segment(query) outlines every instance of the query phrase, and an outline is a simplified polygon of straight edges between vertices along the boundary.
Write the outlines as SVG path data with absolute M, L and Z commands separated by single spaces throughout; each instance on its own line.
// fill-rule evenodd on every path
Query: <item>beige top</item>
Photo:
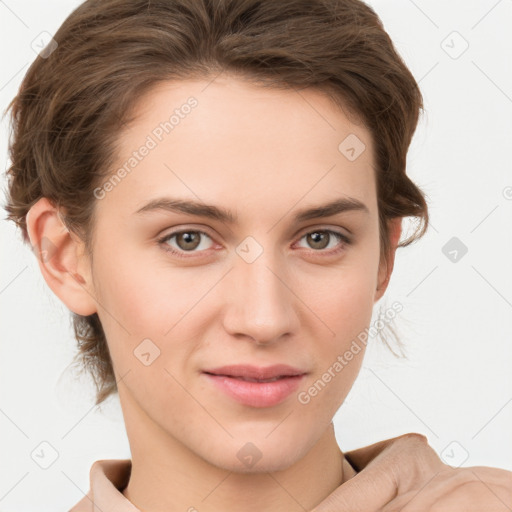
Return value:
M 99 460 L 93 463 L 90 472 L 90 487 L 89 492 L 68 512 L 142 512 L 137 508 L 121 493 L 128 484 L 131 471 L 131 459 L 113 459 L 111 460 Z
M 93 463 L 90 472 L 90 487 L 89 492 L 68 512 L 142 512 L 137 508 L 122 494 L 129 481 L 131 470 L 131 459 L 112 459 L 110 460 L 99 460 Z M 349 479 L 357 473 L 351 466 L 345 458 L 344 460 L 344 470 Z

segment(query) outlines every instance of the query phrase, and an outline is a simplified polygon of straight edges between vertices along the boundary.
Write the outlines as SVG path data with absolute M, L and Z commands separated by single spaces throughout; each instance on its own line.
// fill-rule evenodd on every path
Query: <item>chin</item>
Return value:
M 305 439 L 296 433 L 283 431 L 278 435 L 276 431 L 266 438 L 267 432 L 263 435 L 257 436 L 237 436 L 226 443 L 219 443 L 216 448 L 201 456 L 208 462 L 222 469 L 243 474 L 254 474 L 281 471 L 285 470 L 304 457 L 315 442 L 315 438 Z M 238 441 L 243 437 L 247 441 Z

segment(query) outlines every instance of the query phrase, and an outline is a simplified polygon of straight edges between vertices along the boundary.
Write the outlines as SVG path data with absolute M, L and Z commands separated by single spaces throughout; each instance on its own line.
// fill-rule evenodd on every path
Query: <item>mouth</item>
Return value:
M 255 407 L 270 407 L 281 403 L 296 389 L 307 372 L 285 365 L 275 365 L 268 367 L 257 367 L 249 365 L 232 365 L 203 371 L 202 374 L 219 389 L 236 401 L 245 405 Z
M 264 367 L 260 367 L 252 365 L 229 365 L 203 371 L 206 373 L 216 375 L 221 375 L 234 378 L 257 381 L 262 381 L 276 379 L 286 377 L 291 377 L 305 374 L 307 372 L 297 368 L 283 364 L 275 364 L 275 365 Z

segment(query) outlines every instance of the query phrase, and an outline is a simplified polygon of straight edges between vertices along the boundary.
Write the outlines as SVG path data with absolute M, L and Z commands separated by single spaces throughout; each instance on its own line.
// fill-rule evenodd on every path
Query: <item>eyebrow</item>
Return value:
M 141 214 L 158 211 L 168 211 L 188 214 L 220 221 L 229 224 L 233 224 L 237 222 L 237 217 L 230 211 L 220 207 L 190 200 L 185 200 L 176 198 L 165 197 L 154 199 L 150 201 L 135 212 L 135 214 Z M 336 214 L 352 211 L 359 211 L 368 214 L 370 213 L 368 207 L 356 198 L 347 197 L 334 200 L 325 204 L 305 209 L 299 210 L 294 217 L 295 222 L 303 222 L 308 220 L 332 216 Z

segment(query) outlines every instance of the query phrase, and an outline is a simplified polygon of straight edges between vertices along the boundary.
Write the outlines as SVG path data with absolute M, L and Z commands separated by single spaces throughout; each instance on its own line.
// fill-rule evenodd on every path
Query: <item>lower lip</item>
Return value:
M 270 407 L 278 404 L 285 400 L 291 393 L 297 389 L 304 375 L 300 375 L 281 378 L 275 381 L 269 382 L 252 382 L 222 375 L 215 375 L 202 373 L 224 392 L 242 404 L 254 407 Z

